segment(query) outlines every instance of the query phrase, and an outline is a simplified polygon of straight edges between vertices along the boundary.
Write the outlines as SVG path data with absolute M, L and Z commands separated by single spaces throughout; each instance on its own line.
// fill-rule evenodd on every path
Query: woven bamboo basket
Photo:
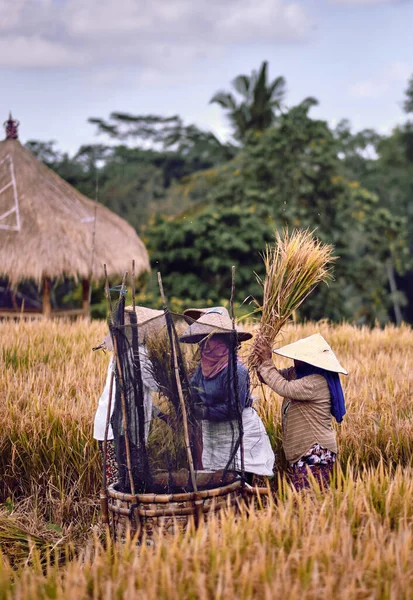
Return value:
M 148 543 L 152 543 L 157 534 L 172 535 L 179 531 L 185 531 L 191 521 L 197 527 L 201 521 L 206 521 L 211 514 L 216 514 L 223 509 L 231 507 L 238 509 L 242 495 L 242 483 L 240 478 L 234 474 L 228 483 L 219 484 L 215 487 L 211 487 L 211 473 L 199 471 L 195 474 L 200 488 L 208 477 L 209 489 L 199 489 L 197 493 L 184 491 L 170 494 L 156 493 L 130 494 L 116 490 L 116 484 L 108 487 L 108 504 L 109 512 L 112 516 L 113 530 L 117 539 L 123 539 L 128 529 L 131 535 L 138 533 L 140 539 L 144 534 Z

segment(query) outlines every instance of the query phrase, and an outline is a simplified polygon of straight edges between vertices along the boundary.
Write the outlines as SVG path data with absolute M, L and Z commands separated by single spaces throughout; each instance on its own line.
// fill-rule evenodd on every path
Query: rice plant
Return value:
M 263 508 L 251 505 L 236 516 L 230 510 L 220 521 L 212 518 L 206 527 L 171 538 L 159 539 L 156 547 L 137 546 L 133 539 L 120 546 L 111 544 L 99 522 L 99 493 L 101 472 L 97 447 L 92 437 L 93 416 L 105 378 L 109 356 L 90 350 L 105 335 L 106 323 L 23 323 L 0 322 L 0 501 L 0 598 L 7 600 L 146 598 L 284 598 L 381 599 L 411 598 L 413 586 L 413 409 L 411 394 L 413 387 L 413 332 L 409 326 L 370 329 L 343 324 L 336 327 L 327 323 L 288 324 L 279 334 L 285 344 L 319 331 L 327 339 L 350 374 L 342 379 L 348 413 L 337 430 L 339 445 L 339 468 L 332 488 L 325 494 L 316 489 L 299 496 L 283 481 L 280 460 L 281 433 L 280 398 L 268 389 L 257 391 L 255 405 L 269 432 L 277 457 L 277 474 L 273 482 L 274 500 Z M 276 357 L 278 367 L 290 365 L 286 358 Z
M 256 339 L 262 338 L 272 347 L 281 329 L 319 283 L 326 282 L 332 277 L 331 264 L 336 259 L 332 256 L 333 247 L 327 244 L 323 244 L 315 238 L 309 230 L 295 230 L 290 234 L 286 228 L 282 235 L 277 231 L 275 244 L 267 247 L 264 255 L 265 275 L 264 280 L 257 276 L 258 281 L 262 287 L 263 291 L 262 305 L 257 308 L 261 313 L 261 319 Z M 258 367 L 258 363 L 253 344 L 249 360 L 249 366 L 254 369 Z

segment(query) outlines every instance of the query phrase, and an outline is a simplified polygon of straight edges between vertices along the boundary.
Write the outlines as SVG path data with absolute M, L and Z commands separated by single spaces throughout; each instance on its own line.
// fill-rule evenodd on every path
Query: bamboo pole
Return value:
M 143 463 L 143 468 L 145 472 L 145 484 L 150 478 L 150 473 L 145 436 L 145 419 L 144 396 L 144 386 L 143 382 L 139 348 L 139 332 L 136 309 L 135 270 L 135 261 L 133 258 L 132 263 L 131 281 L 132 301 L 132 307 L 133 309 L 131 317 L 132 340 L 133 362 L 133 367 L 136 385 L 137 383 L 138 399 L 137 407 L 138 413 L 138 418 L 140 423 L 139 432 L 139 437 L 140 451 L 142 455 Z
M 188 463 L 193 489 L 196 494 L 198 492 L 194 465 L 190 445 L 188 426 L 186 407 L 185 405 L 180 377 L 176 351 L 174 334 L 172 331 L 170 336 L 173 361 L 173 365 L 177 387 L 181 407 L 184 431 L 184 439 L 187 453 Z M 168 311 L 160 272 L 158 272 L 158 282 L 165 313 Z M 168 325 L 168 319 L 166 319 L 167 323 Z
M 105 294 L 107 299 L 110 312 L 110 319 L 112 322 L 112 304 L 110 292 L 108 276 L 106 264 L 104 264 L 105 284 Z
M 241 469 L 242 486 L 243 492 L 245 487 L 245 463 L 244 448 L 243 429 L 242 412 L 239 405 L 238 382 L 237 362 L 234 356 L 234 348 L 233 351 L 233 361 L 235 392 L 237 405 L 237 409 L 239 414 L 240 438 L 240 447 Z M 230 297 L 230 311 L 232 323 L 232 328 L 234 333 L 233 338 L 234 342 L 237 338 L 235 323 L 234 298 L 235 294 L 235 267 L 233 264 L 232 269 L 231 295 Z
M 132 472 L 130 448 L 128 430 L 128 424 L 126 408 L 126 401 L 124 391 L 124 384 L 122 371 L 118 352 L 117 339 L 115 334 L 113 340 L 114 350 L 114 354 L 118 371 L 119 380 L 121 397 L 122 416 L 125 439 L 125 448 L 126 452 L 127 468 L 131 490 L 131 494 L 135 494 L 135 490 Z M 125 272 L 122 282 L 121 291 L 121 295 L 124 290 L 128 272 Z
M 132 303 L 133 311 L 135 311 L 136 305 L 135 283 L 135 261 L 133 258 L 132 263 L 131 282 L 132 283 L 131 288 L 132 286 Z

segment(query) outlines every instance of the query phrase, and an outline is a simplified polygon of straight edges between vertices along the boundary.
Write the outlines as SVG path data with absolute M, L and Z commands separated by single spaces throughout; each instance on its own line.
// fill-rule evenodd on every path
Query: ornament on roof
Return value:
M 18 133 L 19 121 L 13 119 L 11 112 L 10 112 L 8 120 L 7 120 L 3 123 L 6 133 L 6 139 L 18 139 Z

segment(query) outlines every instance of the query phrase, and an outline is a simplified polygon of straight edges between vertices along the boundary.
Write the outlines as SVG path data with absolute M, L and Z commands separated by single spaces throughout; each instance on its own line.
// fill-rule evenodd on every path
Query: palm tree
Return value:
M 261 66 L 259 72 L 253 71 L 251 76 L 239 75 L 233 80 L 232 85 L 235 90 L 243 99 L 239 104 L 232 93 L 221 91 L 216 93 L 209 103 L 216 103 L 228 111 L 230 119 L 234 127 L 234 138 L 242 142 L 248 130 L 261 131 L 272 125 L 276 119 L 276 112 L 280 111 L 285 93 L 286 82 L 283 76 L 278 77 L 270 83 L 267 80 L 267 70 L 268 64 L 265 60 Z

